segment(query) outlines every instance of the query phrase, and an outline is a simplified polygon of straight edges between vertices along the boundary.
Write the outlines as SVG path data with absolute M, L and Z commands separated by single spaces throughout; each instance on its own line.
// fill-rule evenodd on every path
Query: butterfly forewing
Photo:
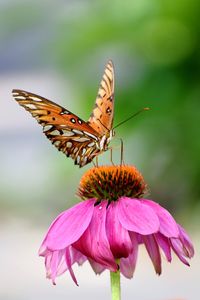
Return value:
M 19 104 L 32 114 L 32 115 L 38 122 L 43 127 L 43 131 L 47 137 L 57 148 L 68 156 L 72 157 L 78 165 L 82 166 L 88 163 L 94 158 L 96 151 L 95 143 L 98 139 L 98 133 L 87 123 L 74 114 L 67 110 L 61 106 L 51 101 L 32 93 L 20 90 L 13 90 L 13 95 Z
M 110 60 L 107 64 L 101 81 L 100 84 L 95 104 L 94 108 L 90 117 L 88 121 L 88 124 L 93 128 L 102 136 L 108 131 L 112 129 L 113 122 L 114 106 L 114 69 L 112 61 Z

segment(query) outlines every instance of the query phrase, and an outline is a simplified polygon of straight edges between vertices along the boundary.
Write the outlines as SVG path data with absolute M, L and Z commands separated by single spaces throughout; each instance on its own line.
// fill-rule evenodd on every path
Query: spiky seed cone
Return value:
M 139 198 L 143 196 L 147 191 L 147 186 L 141 174 L 134 166 L 124 165 L 118 166 L 107 166 L 95 167 L 87 171 L 81 178 L 78 190 L 78 194 L 82 199 L 86 199 L 95 198 L 99 201 L 106 199 L 110 201 L 115 201 L 121 197 L 125 196 L 133 198 Z

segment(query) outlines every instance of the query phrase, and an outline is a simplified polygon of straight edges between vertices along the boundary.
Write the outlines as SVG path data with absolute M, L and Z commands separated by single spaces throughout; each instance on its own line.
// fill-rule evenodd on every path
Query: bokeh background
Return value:
M 108 59 L 112 59 L 115 65 L 116 78 L 115 101 L 115 125 L 144 106 L 152 109 L 138 116 L 117 129 L 117 137 L 123 137 L 125 148 L 125 161 L 137 166 L 144 176 L 151 189 L 151 199 L 157 201 L 170 210 L 178 222 L 186 227 L 194 242 L 196 250 L 196 255 L 189 268 L 181 264 L 175 256 L 171 265 L 163 264 L 163 273 L 159 279 L 155 274 L 145 251 L 141 249 L 134 280 L 122 280 L 123 299 L 153 300 L 158 299 L 197 299 L 200 293 L 199 281 L 200 259 L 199 255 L 200 245 L 199 231 L 200 193 L 200 25 L 199 19 L 200 5 L 199 0 L 160 0 L 66 1 L 46 1 L 0 0 L 0 165 L 1 169 L 0 184 L 0 300 L 59 299 L 110 299 L 108 272 L 97 278 L 87 264 L 80 268 L 75 268 L 80 287 L 75 287 L 68 273 L 58 279 L 56 288 L 45 278 L 43 260 L 37 257 L 37 250 L 49 224 L 57 214 L 80 200 L 75 196 L 82 173 L 91 166 L 80 169 L 69 159 L 52 147 L 50 143 L 43 135 L 40 126 L 12 99 L 11 92 L 13 88 L 28 90 L 57 102 L 87 120 L 91 112 L 97 92 L 99 82 Z M 115 163 L 119 162 L 119 140 L 116 138 L 112 143 L 115 148 Z M 109 163 L 109 154 L 105 153 L 99 160 L 101 164 Z

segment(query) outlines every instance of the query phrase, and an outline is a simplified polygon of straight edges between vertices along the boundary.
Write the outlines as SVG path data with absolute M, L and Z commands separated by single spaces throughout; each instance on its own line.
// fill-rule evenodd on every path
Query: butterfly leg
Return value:
M 124 161 L 123 157 L 124 153 L 124 148 L 123 141 L 120 137 L 121 149 L 120 161 L 120 165 L 124 165 L 125 164 Z
M 93 166 L 96 167 L 96 165 L 94 161 L 92 159 Z
M 96 158 L 96 167 L 99 167 L 98 162 L 98 156 L 96 156 L 95 160 Z
M 114 165 L 113 158 L 113 148 L 111 146 L 110 151 L 110 160 L 112 164 L 113 165 Z

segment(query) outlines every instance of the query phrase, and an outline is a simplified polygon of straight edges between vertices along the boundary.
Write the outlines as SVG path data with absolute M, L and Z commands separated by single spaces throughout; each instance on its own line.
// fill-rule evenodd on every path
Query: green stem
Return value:
M 119 300 L 121 299 L 120 286 L 120 272 L 119 270 L 116 272 L 110 272 L 111 287 L 112 299 L 113 300 Z

